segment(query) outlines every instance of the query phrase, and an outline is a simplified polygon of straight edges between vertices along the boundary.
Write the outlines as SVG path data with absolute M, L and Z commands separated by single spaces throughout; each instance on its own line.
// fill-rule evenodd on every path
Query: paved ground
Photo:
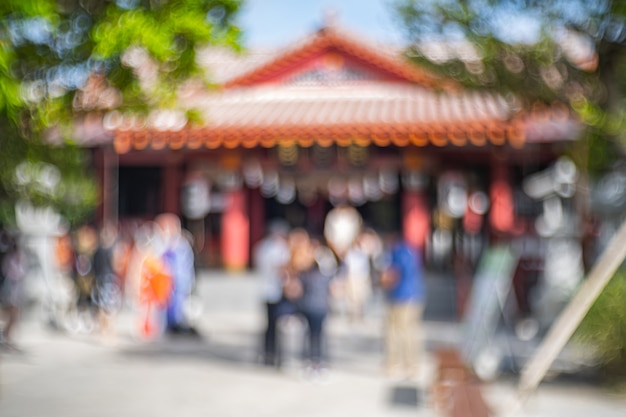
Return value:
M 222 272 L 202 275 L 200 291 L 204 309 L 198 324 L 200 338 L 177 337 L 150 344 L 137 343 L 133 338 L 131 315 L 127 313 L 120 315 L 117 325 L 117 336 L 113 342 L 86 335 L 70 336 L 47 329 L 34 314 L 29 315 L 20 328 L 19 339 L 24 349 L 22 354 L 1 354 L 0 359 L 0 417 L 33 416 L 59 417 L 64 416 L 277 416 L 435 416 L 427 395 L 433 369 L 429 354 L 424 355 L 421 373 L 414 381 L 393 381 L 381 376 L 380 301 L 373 304 L 368 321 L 352 327 L 342 317 L 333 317 L 329 323 L 329 350 L 332 360 L 332 370 L 325 379 L 313 380 L 304 377 L 298 354 L 303 329 L 296 322 L 286 323 L 283 329 L 287 363 L 282 371 L 262 367 L 257 362 L 263 317 L 257 298 L 258 284 L 252 276 L 225 276 Z M 607 417 L 626 415 L 626 400 L 584 383 L 569 384 L 552 382 L 542 385 L 519 416 L 592 415 Z M 497 415 L 504 415 L 513 397 L 515 379 L 502 379 L 484 386 L 484 393 Z M 425 322 L 428 346 L 458 342 L 460 333 L 453 323 Z

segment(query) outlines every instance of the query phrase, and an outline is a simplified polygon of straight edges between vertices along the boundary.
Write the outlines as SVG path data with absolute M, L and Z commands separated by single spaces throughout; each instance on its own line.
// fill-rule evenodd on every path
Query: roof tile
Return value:
M 222 88 L 216 91 L 198 91 L 185 95 L 184 109 L 197 109 L 204 113 L 207 124 L 201 128 L 188 127 L 182 130 L 147 130 L 134 118 L 116 117 L 109 124 L 113 131 L 115 149 L 121 153 L 148 148 L 154 149 L 209 148 L 270 148 L 278 145 L 310 147 L 316 144 L 323 147 L 356 145 L 399 146 L 499 146 L 509 145 L 518 148 L 529 142 L 546 140 L 541 130 L 545 126 L 562 135 L 568 132 L 563 126 L 571 121 L 571 115 L 564 105 L 533 105 L 529 112 L 519 113 L 500 96 L 484 92 L 464 92 L 457 87 L 435 91 L 434 86 L 444 86 L 441 80 L 387 53 L 384 49 L 377 50 L 329 27 L 293 47 L 277 54 L 266 54 L 247 61 L 241 57 L 242 66 L 236 70 L 235 59 L 223 54 L 211 55 L 208 49 L 200 52 L 200 58 L 211 65 L 225 65 Z M 353 79 L 326 84 L 320 83 L 262 84 L 271 76 L 291 68 L 321 52 L 331 50 L 362 60 L 367 65 L 394 76 L 389 78 Z

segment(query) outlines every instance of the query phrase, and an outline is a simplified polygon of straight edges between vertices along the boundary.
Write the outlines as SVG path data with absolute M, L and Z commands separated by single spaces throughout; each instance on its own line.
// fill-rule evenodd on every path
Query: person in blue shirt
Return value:
M 387 301 L 387 310 L 385 322 L 385 353 L 386 371 L 389 376 L 395 377 L 403 375 L 408 378 L 414 378 L 417 372 L 421 347 L 421 319 L 424 306 L 426 293 L 424 283 L 422 262 L 418 250 L 402 240 L 399 236 L 394 234 L 388 237 L 388 247 L 385 254 L 385 263 L 381 279 L 381 285 L 384 289 Z

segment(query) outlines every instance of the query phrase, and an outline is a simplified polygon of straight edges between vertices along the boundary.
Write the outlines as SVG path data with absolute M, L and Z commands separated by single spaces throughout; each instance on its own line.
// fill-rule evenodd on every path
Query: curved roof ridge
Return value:
M 371 42 L 355 35 L 334 24 L 323 26 L 315 32 L 283 48 L 276 53 L 273 58 L 223 83 L 224 88 L 247 86 L 259 83 L 298 61 L 328 48 L 334 48 L 344 53 L 358 58 L 373 66 L 408 82 L 414 83 L 429 88 L 436 88 L 446 90 L 455 88 L 453 82 L 441 78 L 404 60 L 401 55 L 394 56 L 388 52 L 389 49 L 382 47 L 378 48 Z

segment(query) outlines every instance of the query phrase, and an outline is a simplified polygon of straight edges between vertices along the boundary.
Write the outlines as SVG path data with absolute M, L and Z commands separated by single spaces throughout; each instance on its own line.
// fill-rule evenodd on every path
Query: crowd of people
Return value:
M 327 319 L 332 313 L 344 314 L 352 326 L 364 321 L 368 303 L 375 290 L 384 291 L 387 303 L 384 337 L 386 370 L 390 375 L 411 377 L 416 374 L 420 348 L 419 326 L 425 296 L 419 252 L 407 244 L 397 234 L 381 237 L 371 229 L 364 227 L 357 211 L 350 206 L 338 206 L 327 215 L 322 236 L 312 236 L 303 228 L 291 228 L 282 220 L 270 222 L 267 236 L 254 246 L 253 265 L 259 272 L 266 315 L 263 345 L 263 363 L 280 368 L 283 358 L 281 354 L 280 325 L 285 317 L 298 320 L 307 330 L 302 345 L 305 371 L 312 375 L 324 374 L 328 368 Z M 105 224 L 99 229 L 86 225 L 57 237 L 54 251 L 58 273 L 71 287 L 69 303 L 57 303 L 55 318 L 62 317 L 64 329 L 74 333 L 97 333 L 106 338 L 115 336 L 115 316 L 125 306 L 134 316 L 134 335 L 143 340 L 156 340 L 166 332 L 196 334 L 186 308 L 196 282 L 193 245 L 191 235 L 181 227 L 181 221 L 176 215 L 165 213 L 132 229 L 118 230 L 117 225 Z M 4 309 L 1 346 L 14 349 L 13 330 L 24 301 L 24 283 L 30 264 L 17 236 L 2 232 L 0 236 L 0 302 Z
M 279 325 L 284 318 L 299 317 L 306 328 L 306 335 L 302 345 L 305 372 L 314 377 L 325 373 L 328 367 L 328 357 L 325 326 L 329 314 L 342 310 L 352 324 L 364 319 L 367 303 L 375 288 L 380 288 L 385 294 L 387 305 L 385 321 L 385 372 L 392 377 L 413 377 L 417 374 L 420 351 L 420 323 L 425 297 L 421 260 L 418 251 L 403 241 L 398 234 L 389 234 L 383 239 L 370 229 L 363 228 L 357 211 L 349 207 L 338 207 L 327 216 L 324 237 L 314 237 L 302 228 L 289 229 L 288 225 L 279 220 L 271 223 L 266 237 L 254 248 L 254 263 L 262 279 L 262 293 L 266 308 L 266 328 L 264 334 L 263 362 L 268 366 L 281 367 L 282 359 Z
M 116 225 L 104 224 L 99 230 L 89 224 L 55 237 L 51 255 L 55 269 L 53 282 L 45 282 L 41 303 L 52 307 L 46 312 L 50 325 L 74 333 L 98 333 L 108 340 L 112 340 L 115 332 L 115 316 L 125 306 L 135 315 L 135 335 L 142 339 L 156 339 L 165 332 L 180 333 L 195 333 L 186 313 L 186 303 L 193 290 L 195 282 L 194 256 L 190 235 L 182 229 L 180 219 L 174 214 L 165 213 L 132 229 L 128 228 L 121 234 Z M 17 233 L 2 232 L 0 236 L 0 302 L 5 314 L 0 318 L 4 324 L 0 339 L 2 347 L 17 350 L 13 338 L 13 329 L 20 312 L 28 301 L 26 291 L 26 276 L 33 263 L 37 263 L 37 254 L 29 253 L 21 236 Z M 68 287 L 69 297 L 60 297 L 57 287 Z
M 194 255 L 190 236 L 182 229 L 180 220 L 175 214 L 165 213 L 156 217 L 154 221 L 147 222 L 123 236 L 112 225 L 106 225 L 99 231 L 99 238 L 95 238 L 95 231 L 88 225 L 77 230 L 73 253 L 59 258 L 70 259 L 74 268 L 69 268 L 76 284 L 78 310 L 97 314 L 99 331 L 106 333 L 110 328 L 110 317 L 120 310 L 123 303 L 127 303 L 136 316 L 136 336 L 148 339 L 156 338 L 167 331 L 176 333 L 193 331 L 185 314 L 185 303 L 193 288 L 195 281 Z

